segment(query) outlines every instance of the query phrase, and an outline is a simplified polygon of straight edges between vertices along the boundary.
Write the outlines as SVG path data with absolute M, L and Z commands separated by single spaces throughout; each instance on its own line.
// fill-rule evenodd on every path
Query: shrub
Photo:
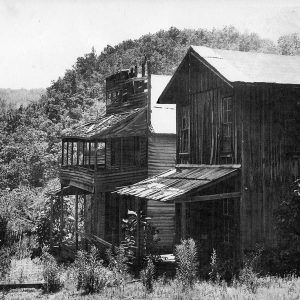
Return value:
M 220 275 L 219 270 L 219 266 L 218 261 L 217 254 L 215 249 L 213 249 L 213 251 L 211 255 L 210 268 L 209 277 L 211 281 L 218 283 L 220 283 L 221 276 Z
M 253 293 L 256 293 L 257 289 L 259 286 L 259 273 L 258 271 L 262 253 L 263 252 L 263 248 L 258 245 L 257 245 L 255 250 L 247 255 L 244 260 L 244 265 L 242 269 L 240 270 L 239 279 L 240 284 L 244 285 L 248 289 Z
M 99 258 L 97 249 L 93 246 L 89 252 L 83 251 L 78 251 L 74 265 L 75 270 L 77 275 L 77 290 L 82 289 L 86 293 L 92 293 L 99 292 L 109 285 L 112 284 L 113 278 L 112 274 L 103 266 L 102 262 Z
M 120 285 L 125 281 L 128 276 L 129 278 L 128 268 L 128 264 L 127 266 L 128 260 L 124 247 L 122 245 L 119 247 L 114 247 L 112 252 L 112 249 L 108 249 L 106 253 L 107 254 L 108 264 L 108 268 L 112 271 L 113 275 L 114 280 L 115 278 L 114 284 Z
M 127 273 L 128 269 L 128 265 L 127 264 L 129 259 L 128 258 L 126 255 L 126 252 L 124 246 L 121 245 L 120 247 L 114 247 L 113 252 L 111 248 L 106 251 L 109 265 L 107 266 L 113 271 L 115 271 L 121 274 L 123 274 Z
M 0 249 L 0 279 L 5 278 L 8 273 L 10 272 L 11 264 L 11 251 L 9 247 L 3 247 L 1 248 Z
M 45 248 L 43 250 L 43 255 L 42 253 L 41 259 L 43 266 L 43 270 L 44 286 L 44 290 L 47 292 L 55 292 L 59 290 L 62 286 L 62 284 L 60 280 L 60 269 L 57 263 L 55 258 L 50 254 L 49 254 Z
M 151 258 L 152 257 L 148 257 L 146 267 L 141 271 L 140 276 L 143 284 L 148 292 L 152 292 L 153 290 L 153 286 L 155 271 L 155 267 Z
M 197 251 L 195 242 L 192 238 L 187 240 L 182 240 L 180 245 L 176 245 L 175 252 L 175 257 L 177 265 L 176 272 L 176 277 L 182 282 L 184 287 L 188 286 L 192 286 L 196 280 L 198 264 L 197 257 Z

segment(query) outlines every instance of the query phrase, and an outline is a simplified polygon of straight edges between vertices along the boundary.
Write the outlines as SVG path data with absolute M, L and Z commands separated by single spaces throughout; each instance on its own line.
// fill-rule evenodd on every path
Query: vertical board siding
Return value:
M 170 135 L 164 134 L 159 135 L 159 134 L 149 136 L 148 149 L 148 176 L 153 176 L 160 173 L 164 171 L 172 168 L 175 166 L 176 148 L 176 135 L 174 134 Z
M 180 100 L 178 97 L 177 106 L 177 152 L 178 154 L 181 134 L 180 121 L 182 107 L 188 105 L 190 108 L 190 153 L 188 158 L 188 162 L 194 164 L 215 164 L 222 163 L 220 159 L 222 130 L 222 99 L 226 97 L 233 97 L 233 89 L 210 70 L 193 57 L 190 57 L 191 63 L 184 66 L 181 74 L 178 78 L 176 83 L 180 91 Z M 238 151 L 237 143 L 237 131 L 235 119 L 233 117 L 232 131 L 233 156 L 232 163 L 236 163 L 240 162 L 240 153 L 236 153 L 235 150 Z M 233 104 L 233 116 L 235 115 L 235 107 L 234 98 L 232 98 Z M 180 162 L 178 156 L 176 161 Z
M 151 222 L 154 227 L 159 230 L 159 236 L 160 240 L 157 245 L 160 251 L 167 252 L 172 251 L 174 245 L 175 225 L 175 204 L 171 203 L 164 203 L 156 201 L 147 201 L 147 216 L 151 217 Z M 176 154 L 176 135 L 150 135 L 148 145 L 148 176 L 150 177 L 163 172 L 174 167 Z
M 299 100 L 299 95 L 292 93 L 289 87 L 273 85 L 243 85 L 238 88 L 237 94 L 240 98 L 242 103 L 239 107 L 241 114 L 240 122 L 242 123 L 242 181 L 241 224 L 242 240 L 244 248 L 253 248 L 256 243 L 262 243 L 267 247 L 276 245 L 276 235 L 274 214 L 281 200 L 285 198 L 288 193 L 288 188 L 296 177 L 299 176 L 299 169 L 293 167 L 298 164 L 289 153 L 296 152 L 299 147 L 299 138 L 296 136 L 299 131 L 299 106 L 297 106 L 297 97 Z M 292 113 L 292 117 L 288 115 Z

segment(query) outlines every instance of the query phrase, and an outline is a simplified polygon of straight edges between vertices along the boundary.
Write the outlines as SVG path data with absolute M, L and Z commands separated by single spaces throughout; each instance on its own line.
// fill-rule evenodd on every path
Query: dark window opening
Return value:
M 221 163 L 232 163 L 233 154 L 232 139 L 233 135 L 232 132 L 233 128 L 232 105 L 232 98 L 230 97 L 226 97 L 228 98 L 223 98 L 222 107 L 222 136 L 221 151 L 221 155 L 222 159 Z
M 179 150 L 180 162 L 183 163 L 187 163 L 188 161 L 188 156 L 190 152 L 190 117 L 189 106 L 183 106 L 181 109 L 180 125 L 179 142 Z

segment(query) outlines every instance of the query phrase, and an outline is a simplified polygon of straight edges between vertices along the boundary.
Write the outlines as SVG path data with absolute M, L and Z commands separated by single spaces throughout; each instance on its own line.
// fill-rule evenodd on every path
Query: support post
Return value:
M 81 142 L 77 141 L 77 156 L 76 154 L 77 162 L 77 166 L 79 166 L 79 161 L 80 147 L 80 143 Z
M 185 239 L 186 237 L 186 203 L 183 202 L 182 204 L 181 211 L 181 221 L 182 219 L 181 224 L 182 228 L 181 229 L 181 235 L 182 239 Z
M 89 148 L 88 159 L 88 163 L 90 169 L 91 161 L 91 142 L 87 143 L 89 144 Z
M 94 166 L 94 170 L 97 171 L 97 151 L 98 143 L 96 140 L 94 143 L 94 147 L 95 159 Z
M 75 247 L 77 253 L 78 250 L 78 192 L 76 192 L 75 199 Z
M 52 250 L 53 246 L 53 196 L 51 196 L 50 199 L 50 250 Z
M 67 153 L 66 164 L 69 165 L 69 143 L 67 140 Z
M 74 151 L 74 143 L 72 140 L 71 145 L 71 164 L 73 167 L 73 163 L 74 157 L 73 159 Z
M 61 195 L 60 198 L 61 201 L 60 214 L 61 212 L 60 217 L 60 243 L 61 241 L 60 245 L 60 249 L 61 248 L 63 237 L 64 220 L 64 213 L 63 209 L 64 207 L 63 203 L 64 199 L 63 200 L 63 195 Z
M 138 198 L 136 196 L 135 200 L 136 204 L 137 220 L 136 237 L 137 256 L 137 260 L 139 263 L 140 257 L 140 220 L 141 216 L 140 209 L 140 202 Z
M 83 150 L 82 153 L 83 153 L 82 160 L 82 164 L 84 167 L 85 161 L 85 143 L 86 145 L 85 141 L 81 142 L 83 143 L 82 150 Z
M 62 139 L 62 150 L 61 163 L 62 167 L 64 164 L 64 142 Z

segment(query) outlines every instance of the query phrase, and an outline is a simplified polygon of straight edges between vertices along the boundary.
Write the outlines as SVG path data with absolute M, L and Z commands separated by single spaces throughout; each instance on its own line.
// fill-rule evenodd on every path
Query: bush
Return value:
M 41 259 L 43 266 L 43 277 L 45 282 L 44 285 L 44 290 L 47 292 L 55 292 L 59 290 L 62 286 L 62 284 L 60 280 L 60 269 L 57 263 L 55 258 L 50 254 L 49 254 L 45 248 L 43 250 L 43 255 L 42 253 Z
M 211 281 L 216 283 L 220 283 L 221 275 L 220 277 L 219 268 L 220 268 L 218 262 L 217 254 L 215 249 L 213 249 L 213 251 L 211 255 L 210 267 L 211 269 L 209 273 L 209 277 Z
M 240 270 L 239 279 L 240 284 L 244 285 L 248 289 L 253 293 L 256 293 L 257 289 L 259 286 L 259 273 L 258 271 L 260 267 L 261 257 L 263 252 L 263 248 L 258 245 L 257 245 L 255 250 L 247 255 L 244 260 L 244 265 L 242 269 Z
M 10 272 L 11 264 L 11 251 L 9 247 L 3 247 L 1 248 L 0 249 L 0 280 L 5 278 L 8 273 Z
M 155 271 L 155 267 L 151 258 L 152 257 L 148 257 L 146 267 L 141 271 L 140 276 L 143 284 L 148 292 L 152 292 L 153 290 L 153 286 Z
M 86 293 L 92 293 L 99 292 L 105 288 L 106 286 L 114 284 L 114 279 L 111 272 L 103 266 L 102 262 L 99 258 L 97 249 L 93 246 L 89 252 L 83 251 L 78 251 L 74 265 L 75 270 L 77 275 L 77 290 L 82 289 Z
M 192 238 L 187 240 L 182 240 L 180 245 L 176 245 L 175 252 L 175 257 L 177 265 L 176 272 L 176 277 L 182 282 L 184 287 L 188 286 L 192 286 L 196 280 L 198 264 L 197 257 L 197 251 L 195 242 Z

